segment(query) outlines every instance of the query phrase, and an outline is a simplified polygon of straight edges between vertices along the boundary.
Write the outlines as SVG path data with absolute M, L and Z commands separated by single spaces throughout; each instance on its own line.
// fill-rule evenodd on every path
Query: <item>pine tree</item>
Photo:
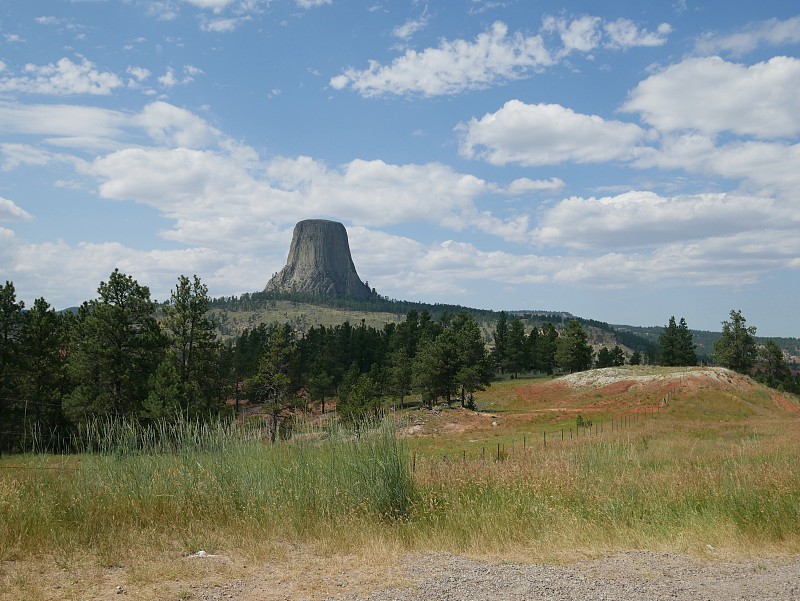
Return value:
M 171 294 L 170 302 L 166 309 L 162 325 L 169 342 L 169 358 L 174 364 L 179 380 L 184 404 L 181 408 L 184 414 L 191 417 L 207 415 L 220 409 L 222 392 L 221 375 L 219 369 L 220 344 L 217 340 L 216 326 L 207 316 L 209 300 L 207 288 L 195 274 L 192 280 L 182 274 Z
M 495 366 L 502 374 L 507 366 L 508 354 L 508 325 L 506 311 L 501 311 L 498 318 L 493 336 L 494 342 L 494 347 L 492 356 Z
M 389 359 L 390 379 L 390 389 L 393 397 L 399 400 L 401 408 L 403 407 L 404 399 L 411 391 L 413 381 L 412 360 L 408 355 L 405 347 L 401 346 L 391 354 Z
M 722 337 L 714 343 L 715 352 L 713 358 L 717 363 L 740 373 L 747 374 L 753 369 L 757 356 L 757 348 L 753 337 L 756 332 L 756 327 L 746 326 L 746 321 L 740 310 L 730 310 L 730 321 L 722 322 Z
M 794 383 L 791 377 L 791 371 L 788 366 L 784 357 L 783 351 L 774 340 L 768 340 L 759 353 L 763 362 L 763 371 L 759 373 L 759 379 L 771 387 L 776 388 L 782 388 L 786 390 L 790 390 L 794 389 Z
M 450 327 L 435 338 L 423 338 L 420 343 L 414 363 L 413 374 L 414 389 L 419 391 L 424 401 L 432 408 L 434 402 L 440 398 L 444 398 L 449 406 L 452 401 L 452 396 L 455 390 L 455 377 L 459 369 L 456 335 Z
M 293 378 L 293 363 L 296 359 L 296 341 L 290 327 L 286 325 L 273 327 L 269 332 L 265 349 L 260 359 L 257 372 L 247 383 L 248 396 L 251 400 L 263 404 L 270 416 L 270 439 L 273 444 L 277 440 L 282 423 L 297 405 L 296 393 L 298 384 Z
M 527 368 L 532 371 L 542 371 L 539 362 L 539 353 L 538 349 L 540 336 L 539 328 L 533 327 L 528 336 L 526 342 L 526 352 Z
M 148 384 L 163 357 L 165 342 L 155 317 L 155 304 L 151 301 L 148 287 L 139 285 L 135 280 L 116 269 L 106 282 L 101 282 L 98 290 L 99 298 L 85 303 L 80 307 L 74 330 L 68 364 L 74 387 L 64 402 L 64 410 L 73 421 L 82 421 L 92 414 L 105 414 L 138 416 L 148 395 Z
M 551 375 L 556 364 L 556 354 L 559 335 L 555 327 L 552 323 L 547 322 L 543 326 L 537 344 L 537 360 L 540 370 Z
M 604 347 L 599 350 L 597 354 L 596 367 L 599 368 L 606 368 L 612 366 L 612 355 L 608 348 Z
M 516 376 L 524 369 L 526 352 L 526 340 L 523 322 L 518 319 L 511 320 L 508 328 L 506 348 L 505 368 L 512 372 Z
M 682 316 L 677 328 L 677 340 L 676 349 L 679 365 L 686 366 L 692 366 L 697 364 L 696 347 L 694 343 L 692 334 L 685 320 Z
M 339 390 L 337 405 L 337 413 L 344 423 L 354 426 L 357 435 L 360 431 L 361 425 L 372 416 L 376 415 L 380 407 L 380 401 L 376 383 L 368 374 L 360 373 L 355 363 L 347 373 Z
M 566 325 L 563 335 L 559 337 L 557 347 L 555 359 L 558 366 L 565 371 L 571 373 L 585 370 L 591 368 L 593 355 L 592 347 L 588 344 L 588 336 L 580 324 L 577 320 L 570 320 Z
M 474 407 L 473 393 L 479 390 L 483 390 L 490 384 L 494 371 L 478 325 L 473 316 L 463 311 L 457 315 L 453 325 L 456 336 L 458 366 L 455 375 L 456 384 L 460 391 L 461 407 Z
M 25 403 L 24 418 L 26 432 L 36 428 L 43 434 L 54 433 L 64 427 L 61 411 L 61 401 L 67 390 L 66 361 L 67 330 L 64 317 L 57 313 L 42 297 L 35 300 L 31 309 L 24 314 L 24 320 L 19 333 L 19 383 L 20 401 Z
M 676 324 L 675 317 L 671 316 L 659 339 L 658 364 L 664 366 L 689 366 L 696 365 L 697 359 L 693 338 L 685 319 L 681 316 L 680 323 Z
M 664 366 L 674 366 L 679 364 L 677 355 L 678 335 L 677 326 L 674 315 L 669 320 L 668 324 L 664 329 L 659 337 L 658 364 Z
M 4 286 L 0 286 L 0 425 L 0 454 L 5 450 L 10 450 L 15 443 L 20 426 L 17 411 L 19 388 L 18 384 L 19 356 L 20 347 L 18 338 L 24 321 L 23 315 L 24 303 L 16 300 L 16 291 L 12 282 L 6 281 Z
M 616 344 L 610 353 L 611 357 L 611 366 L 615 367 L 625 365 L 625 355 L 623 350 Z

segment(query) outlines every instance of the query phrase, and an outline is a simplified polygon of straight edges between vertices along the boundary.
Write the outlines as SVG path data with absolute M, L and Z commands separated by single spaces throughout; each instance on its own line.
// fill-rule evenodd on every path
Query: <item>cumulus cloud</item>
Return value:
M 149 70 L 143 67 L 129 66 L 126 71 L 129 74 L 138 82 L 140 83 L 147 79 L 151 74 Z
M 142 111 L 131 119 L 132 124 L 143 128 L 154 141 L 161 145 L 173 147 L 200 148 L 215 144 L 220 141 L 223 137 L 220 131 L 210 126 L 206 122 L 189 111 L 162 101 L 157 101 L 144 107 Z
M 697 51 L 704 54 L 726 53 L 736 57 L 743 56 L 763 45 L 770 46 L 779 46 L 785 44 L 795 44 L 800 43 L 800 15 L 783 20 L 775 18 L 750 24 L 742 30 L 729 34 L 708 34 L 702 37 L 696 44 Z
M 6 198 L 0 197 L 0 221 L 29 221 L 33 219 L 31 215 L 17 205 L 12 201 Z
M 19 298 L 31 301 L 36 297 L 43 296 L 56 307 L 65 308 L 96 296 L 97 286 L 117 268 L 148 286 L 154 299 L 167 301 L 179 275 L 199 274 L 214 297 L 253 291 L 254 282 L 266 282 L 270 272 L 278 267 L 277 261 L 263 257 L 245 256 L 223 250 L 200 247 L 174 250 L 140 250 L 117 243 L 87 243 L 69 244 L 63 241 L 40 243 L 27 243 L 15 237 L 10 231 L 0 228 L 0 256 L 6 265 L 14 265 L 13 277 Z
M 635 47 L 649 47 L 660 46 L 666 43 L 668 35 L 671 33 L 672 29 L 670 25 L 666 23 L 661 23 L 654 32 L 639 28 L 632 20 L 621 18 L 614 21 L 603 24 L 607 39 L 607 45 L 610 47 L 625 50 Z
M 644 122 L 664 132 L 690 130 L 713 135 L 723 132 L 765 138 L 780 138 L 800 134 L 800 96 L 796 92 L 800 87 L 800 59 L 789 57 L 778 57 L 749 66 L 728 62 L 718 57 L 691 58 L 670 66 L 640 82 L 631 92 L 622 110 L 640 114 Z
M 437 163 L 394 165 L 379 161 L 354 160 L 335 170 L 307 157 L 274 159 L 264 166 L 265 179 L 258 176 L 259 169 L 248 169 L 238 160 L 223 153 L 208 150 L 127 148 L 95 160 L 86 172 L 100 180 L 100 195 L 108 199 L 131 200 L 155 207 L 175 222 L 175 227 L 162 235 L 191 245 L 202 240 L 244 248 L 263 246 L 264 233 L 252 224 L 292 224 L 300 219 L 325 215 L 347 215 L 354 224 L 374 227 L 414 222 L 433 223 L 456 230 L 472 228 L 498 236 L 519 239 L 525 235 L 526 224 L 516 219 L 504 220 L 479 212 L 474 202 L 482 195 L 493 192 L 495 187 L 483 180 Z
M 177 77 L 174 67 L 167 67 L 166 72 L 161 76 L 156 79 L 163 86 L 168 88 L 178 85 L 185 85 L 194 81 L 195 76 L 203 73 L 202 69 L 189 65 L 183 67 L 183 77 Z
M 386 94 L 417 94 L 428 96 L 458 93 L 465 90 L 484 88 L 495 83 L 519 78 L 532 71 L 553 63 L 540 35 L 528 36 L 518 32 L 509 36 L 507 24 L 496 22 L 489 31 L 479 34 L 474 41 L 460 40 L 450 41 L 444 40 L 435 48 L 428 48 L 420 52 L 409 50 L 386 67 L 372 60 L 367 69 L 361 70 L 351 68 L 330 80 L 330 85 L 336 89 L 342 89 L 349 86 L 365 97 L 380 96 Z
M 468 158 L 479 158 L 496 165 L 515 163 L 529 166 L 558 164 L 563 162 L 594 163 L 615 160 L 629 160 L 639 155 L 639 145 L 647 138 L 647 133 L 635 124 L 606 120 L 598 116 L 580 114 L 556 104 L 527 104 L 517 100 L 511 100 L 495 113 L 487 114 L 480 119 L 474 118 L 457 128 L 463 133 L 459 148 L 460 154 Z
M 585 15 L 580 17 L 569 20 L 563 17 L 545 16 L 543 20 L 543 30 L 547 32 L 556 32 L 559 36 L 563 47 L 560 53 L 561 57 L 574 51 L 583 52 L 588 52 L 598 47 L 602 41 L 601 18 L 594 16 Z
M 84 58 L 80 63 L 75 63 L 65 57 L 56 62 L 45 65 L 26 64 L 21 74 L 0 77 L 0 91 L 9 91 L 33 94 L 60 95 L 75 95 L 79 94 L 98 95 L 110 95 L 114 89 L 124 86 L 123 82 L 115 73 L 99 71 L 94 63 Z
M 697 241 L 712 238 L 738 235 L 755 229 L 759 230 L 795 228 L 800 220 L 788 206 L 779 204 L 775 199 L 751 197 L 724 193 L 663 197 L 653 192 L 639 191 L 599 199 L 574 197 L 563 200 L 543 214 L 533 235 L 535 241 L 542 246 L 560 246 L 578 249 L 623 249 L 653 247 L 685 241 Z
M 372 60 L 366 69 L 349 68 L 329 81 L 334 89 L 351 88 L 366 98 L 391 94 L 402 95 L 417 94 L 425 96 L 452 95 L 468 90 L 480 89 L 529 76 L 554 65 L 572 52 L 588 53 L 599 47 L 615 50 L 625 50 L 635 47 L 664 45 L 672 27 L 664 22 L 653 31 L 638 27 L 633 21 L 621 18 L 614 21 L 605 21 L 599 17 L 586 15 L 570 19 L 548 15 L 543 18 L 541 33 L 533 35 L 517 32 L 509 34 L 507 25 L 499 21 L 472 41 L 462 39 L 441 41 L 438 47 L 420 51 L 409 50 L 386 66 Z M 392 31 L 395 36 L 406 40 L 427 23 L 424 16 L 417 20 L 410 20 Z M 552 50 L 548 49 L 542 34 L 556 33 L 562 46 Z

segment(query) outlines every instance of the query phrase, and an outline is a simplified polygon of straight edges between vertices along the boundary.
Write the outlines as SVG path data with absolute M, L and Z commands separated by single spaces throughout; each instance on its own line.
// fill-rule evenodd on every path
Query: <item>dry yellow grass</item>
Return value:
M 800 554 L 800 432 L 796 398 L 778 399 L 769 391 L 743 378 L 724 383 L 702 382 L 671 389 L 669 401 L 656 416 L 640 410 L 662 401 L 663 390 L 650 386 L 555 387 L 551 381 L 519 380 L 487 393 L 478 404 L 505 398 L 511 410 L 482 415 L 447 409 L 436 416 L 416 410 L 406 422 L 420 427 L 406 441 L 415 457 L 411 501 L 404 516 L 389 518 L 359 501 L 348 511 L 334 511 L 324 498 L 310 503 L 297 491 L 283 515 L 263 499 L 252 502 L 263 483 L 251 480 L 263 458 L 252 446 L 172 460 L 149 456 L 118 460 L 71 459 L 66 472 L 0 469 L 0 599 L 105 599 L 121 585 L 128 599 L 190 599 L 196 590 L 255 576 L 274 585 L 259 598 L 318 598 L 402 581 L 396 560 L 408 553 L 441 551 L 512 559 L 562 561 L 631 549 L 649 549 L 716 558 Z M 625 425 L 564 443 L 555 438 L 545 449 L 537 433 L 571 423 L 574 428 L 575 406 L 583 412 L 592 404 L 594 419 L 615 419 Z M 480 448 L 503 443 L 505 460 L 495 461 L 491 451 L 481 459 Z M 5 458 L 0 467 L 15 467 L 42 459 Z M 52 503 L 26 516 L 26 511 L 53 492 Z M 77 475 L 90 470 L 108 475 L 95 481 Z M 200 559 L 187 556 L 201 549 L 219 557 Z M 305 479 L 299 463 L 283 465 Z M 69 520 L 77 520 L 83 534 L 70 530 Z M 523 452 L 520 433 L 532 433 Z M 23 528 L 8 521 L 17 518 L 30 521 Z M 98 515 L 71 515 L 69 507 Z M 50 458 L 43 467 L 58 467 L 59 460 Z M 466 461 L 460 450 L 471 449 Z

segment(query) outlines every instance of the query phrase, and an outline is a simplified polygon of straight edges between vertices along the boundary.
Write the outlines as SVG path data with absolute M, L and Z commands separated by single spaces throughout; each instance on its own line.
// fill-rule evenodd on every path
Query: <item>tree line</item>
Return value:
M 208 310 L 213 302 L 200 278 L 181 275 L 167 302 L 159 305 L 150 298 L 150 289 L 117 269 L 98 288 L 96 298 L 69 312 L 58 312 L 41 297 L 28 309 L 17 298 L 12 281 L 0 287 L 0 452 L 25 449 L 34 438 L 50 449 L 67 449 L 73 429 L 98 416 L 117 416 L 146 422 L 180 416 L 187 419 L 203 419 L 226 412 L 235 413 L 243 402 L 259 403 L 267 415 L 272 439 L 290 430 L 294 416 L 313 407 L 324 413 L 334 408 L 342 420 L 358 429 L 363 420 L 389 403 L 402 407 L 410 401 L 432 407 L 438 402 L 474 408 L 474 393 L 487 387 L 496 375 L 571 373 L 592 368 L 647 362 L 665 365 L 694 365 L 698 361 L 687 324 L 672 317 L 659 338 L 657 353 L 626 352 L 619 345 L 594 351 L 583 325 L 577 319 L 531 326 L 500 311 L 488 346 L 474 314 L 465 310 L 443 311 L 435 318 L 426 310 L 409 309 L 404 320 L 377 329 L 364 323 L 313 327 L 301 334 L 286 324 L 258 325 L 223 343 Z M 716 363 L 755 376 L 772 387 L 798 391 L 798 377 L 793 378 L 778 346 L 769 342 L 761 348 L 754 341 L 755 328 L 746 326 L 742 313 L 733 310 L 715 349 Z

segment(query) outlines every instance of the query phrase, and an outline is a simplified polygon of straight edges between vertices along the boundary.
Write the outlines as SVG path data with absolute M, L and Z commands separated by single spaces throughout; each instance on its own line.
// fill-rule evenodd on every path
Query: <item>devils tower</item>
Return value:
M 326 220 L 314 219 L 298 222 L 295 227 L 286 266 L 278 273 L 271 278 L 266 287 L 266 291 L 289 293 L 294 292 L 304 293 L 325 298 L 347 298 L 357 300 L 368 300 L 373 294 L 368 286 L 360 280 L 352 260 L 346 229 L 341 223 Z

